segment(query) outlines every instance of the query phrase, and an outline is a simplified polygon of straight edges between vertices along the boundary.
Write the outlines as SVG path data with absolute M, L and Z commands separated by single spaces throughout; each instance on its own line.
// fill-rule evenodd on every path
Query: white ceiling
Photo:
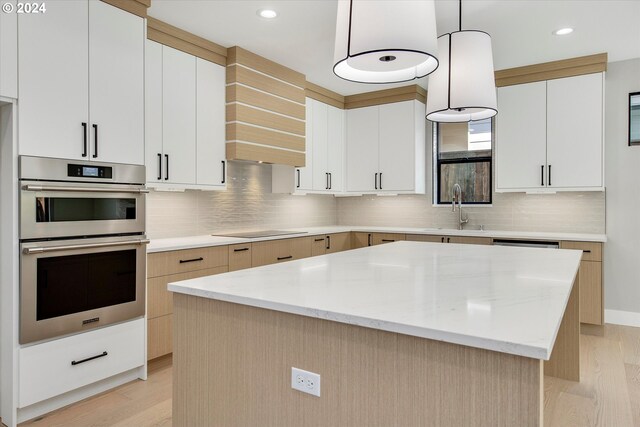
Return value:
M 233 1 L 213 0 L 153 0 L 149 15 L 227 47 L 237 45 L 305 74 L 311 82 L 345 95 L 383 89 L 395 85 L 366 85 L 344 81 L 334 75 L 332 71 L 337 0 L 237 0 Z M 603 52 L 608 52 L 610 62 L 640 57 L 640 0 L 464 0 L 463 5 L 463 29 L 481 29 L 492 35 L 495 70 Z M 458 0 L 436 0 L 437 34 L 457 30 Z M 266 20 L 257 16 L 256 11 L 265 8 L 274 9 L 279 13 L 276 19 Z M 563 27 L 572 27 L 576 30 L 568 36 L 553 36 L 552 31 Z M 424 87 L 428 84 L 426 78 L 418 82 Z

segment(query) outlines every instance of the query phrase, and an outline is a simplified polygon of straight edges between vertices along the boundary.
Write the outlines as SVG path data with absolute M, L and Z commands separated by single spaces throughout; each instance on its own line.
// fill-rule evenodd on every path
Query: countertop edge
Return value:
M 247 297 L 241 297 L 215 292 L 181 286 L 174 283 L 168 283 L 168 291 L 186 295 L 232 303 L 325 320 L 363 327 L 454 344 L 542 360 L 549 360 L 553 346 L 549 348 L 504 342 L 493 339 L 466 335 L 408 325 L 334 312 L 308 308 Z M 553 341 L 554 345 L 560 325 L 557 326 Z

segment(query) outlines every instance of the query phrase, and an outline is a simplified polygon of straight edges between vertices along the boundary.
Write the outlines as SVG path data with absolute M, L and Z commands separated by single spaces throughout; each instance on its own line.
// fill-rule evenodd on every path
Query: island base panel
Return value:
M 177 427 L 222 426 L 385 426 L 542 426 L 543 366 L 540 360 L 430 340 L 346 324 L 180 294 L 174 294 L 174 350 L 173 425 Z M 290 385 L 291 366 L 321 374 L 321 398 L 293 390 Z
M 550 359 L 544 363 L 544 375 L 580 382 L 580 289 L 579 276 L 577 274 L 574 282 L 560 327 L 558 331 Z

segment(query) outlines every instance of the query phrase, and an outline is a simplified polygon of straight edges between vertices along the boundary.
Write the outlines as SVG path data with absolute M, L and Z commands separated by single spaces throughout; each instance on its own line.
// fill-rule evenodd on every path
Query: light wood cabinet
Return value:
M 501 114 L 496 117 L 496 142 L 495 146 L 496 168 L 496 191 L 579 191 L 604 189 L 603 138 L 603 113 L 604 109 L 603 84 L 604 78 L 603 73 L 590 74 L 527 84 L 502 87 L 498 89 L 498 104 Z
M 155 277 L 207 269 L 224 266 L 228 266 L 228 250 L 227 246 L 217 246 L 213 247 L 208 247 L 173 251 L 154 253 L 148 255 L 147 277 Z
M 351 245 L 353 249 L 369 246 L 373 246 L 386 243 L 393 243 L 391 242 L 406 240 L 406 235 L 398 233 L 374 233 L 358 232 L 354 232 L 352 236 L 352 243 Z
M 347 232 L 343 233 L 339 233 L 327 235 L 327 241 L 326 252 L 327 254 L 345 251 L 351 249 L 351 237 L 350 233 Z
M 559 244 L 561 249 L 567 249 L 582 250 L 583 253 L 579 271 L 580 301 L 580 322 L 585 323 L 600 325 L 604 324 L 604 313 L 602 267 L 602 243 L 591 242 L 563 241 Z
M 228 271 L 234 271 L 252 267 L 251 266 L 252 260 L 252 243 L 245 243 L 243 244 L 229 245 L 228 250 L 228 258 L 229 260 Z
M 316 256 L 323 255 L 326 253 L 327 247 L 327 240 L 326 236 L 314 236 L 313 239 L 311 249 L 311 256 Z
M 412 241 L 430 242 L 437 243 L 446 243 L 467 244 L 490 245 L 492 244 L 491 238 L 487 237 L 478 237 L 456 236 L 430 235 L 418 235 L 415 234 L 411 235 L 407 235 L 407 240 Z
M 312 242 L 313 238 L 309 237 L 302 237 L 300 238 L 295 238 L 256 242 L 252 243 L 252 267 L 260 266 L 310 257 L 312 252 Z
M 98 161 L 137 164 L 144 164 L 144 65 L 145 19 L 99 1 L 78 0 L 54 2 L 47 6 L 47 12 L 39 18 L 28 14 L 18 15 L 18 89 L 20 101 L 18 118 L 19 154 L 89 161 Z

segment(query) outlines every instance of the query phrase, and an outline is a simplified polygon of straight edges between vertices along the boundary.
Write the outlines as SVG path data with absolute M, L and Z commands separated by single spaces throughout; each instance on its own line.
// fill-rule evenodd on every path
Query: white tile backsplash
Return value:
M 177 237 L 210 234 L 214 232 L 254 229 L 270 229 L 332 225 L 337 224 L 337 205 L 334 196 L 319 195 L 295 196 L 271 193 L 271 165 L 233 161 L 228 164 L 227 191 L 201 191 L 167 192 L 152 191 L 147 197 L 147 234 L 151 238 Z
M 327 195 L 296 196 L 271 193 L 271 166 L 244 162 L 229 162 L 227 191 L 151 192 L 147 198 L 147 234 L 151 238 L 177 237 L 254 229 L 271 229 L 333 225 L 432 227 L 453 228 L 457 227 L 457 213 L 451 212 L 451 207 L 433 207 L 430 196 L 420 195 L 391 196 L 387 197 L 368 196 L 337 198 Z M 470 221 L 464 228 L 476 229 L 483 225 L 485 229 L 525 231 L 539 231 L 601 234 L 605 232 L 605 192 L 574 192 L 542 195 L 518 193 L 495 194 L 492 207 L 463 207 Z

